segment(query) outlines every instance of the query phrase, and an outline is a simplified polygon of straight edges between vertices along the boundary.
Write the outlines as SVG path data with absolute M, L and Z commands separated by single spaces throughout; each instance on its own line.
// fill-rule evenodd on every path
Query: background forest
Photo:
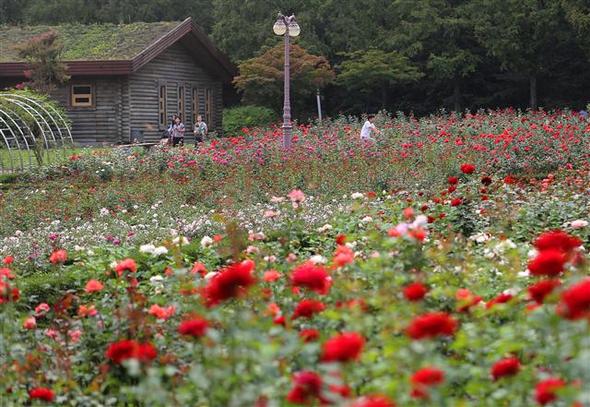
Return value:
M 140 21 L 181 20 L 191 15 L 241 69 L 242 77 L 235 81 L 245 103 L 263 105 L 280 110 L 281 40 L 273 35 L 272 28 L 277 12 L 296 13 L 303 32 L 296 42 L 301 48 L 294 64 L 294 104 L 297 116 L 304 118 L 314 114 L 316 88 L 322 88 L 324 108 L 331 114 L 374 111 L 382 108 L 422 114 L 440 109 L 457 110 L 513 106 L 520 108 L 534 107 L 583 109 L 590 100 L 590 2 L 586 0 L 366 0 L 362 2 L 348 0 L 0 0 L 0 24 L 126 23 Z M 263 79 L 272 78 L 277 77 L 261 86 Z

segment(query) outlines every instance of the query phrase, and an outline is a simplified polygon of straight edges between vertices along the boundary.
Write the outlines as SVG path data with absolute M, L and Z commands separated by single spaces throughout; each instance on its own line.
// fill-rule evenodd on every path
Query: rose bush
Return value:
M 93 165 L 106 157 L 83 157 L 44 176 L 37 192 L 29 189 L 7 191 L 1 198 L 2 211 L 13 214 L 1 225 L 3 237 L 0 273 L 0 338 L 1 398 L 9 405 L 51 403 L 77 405 L 159 405 L 245 406 L 329 405 L 362 406 L 480 405 L 484 406 L 583 405 L 590 403 L 590 282 L 586 248 L 590 243 L 587 150 L 587 130 L 575 115 L 560 114 L 498 112 L 459 118 L 381 118 L 387 134 L 383 152 L 354 145 L 355 125 L 341 124 L 333 145 L 316 128 L 299 128 L 298 167 L 276 147 L 263 147 L 258 142 L 275 137 L 258 130 L 194 152 L 186 150 L 161 151 L 113 162 L 111 177 L 97 177 Z M 430 147 L 404 147 L 396 144 L 401 138 L 426 139 L 436 133 Z M 446 155 L 429 158 L 423 148 L 440 148 Z M 57 193 L 65 201 L 52 206 L 44 202 Z M 354 156 L 346 163 L 340 154 L 348 150 Z M 306 137 L 324 143 L 315 149 Z M 475 145 L 503 150 L 500 154 Z

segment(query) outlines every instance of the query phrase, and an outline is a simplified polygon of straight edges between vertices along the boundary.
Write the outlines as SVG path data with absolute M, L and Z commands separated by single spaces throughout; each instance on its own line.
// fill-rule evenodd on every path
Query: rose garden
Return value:
M 278 128 L 243 128 L 239 136 L 202 143 L 199 148 L 105 149 L 82 151 L 62 162 L 27 172 L 1 192 L 0 357 L 2 402 L 6 405 L 46 404 L 67 405 L 254 406 L 326 405 L 361 406 L 582 406 L 590 404 L 590 284 L 587 247 L 590 243 L 590 125 L 575 112 L 552 112 L 484 111 L 467 116 L 437 115 L 419 118 L 381 114 L 375 120 L 384 133 L 376 145 L 358 140 L 359 122 L 345 118 L 295 128 L 292 149 L 283 150 Z

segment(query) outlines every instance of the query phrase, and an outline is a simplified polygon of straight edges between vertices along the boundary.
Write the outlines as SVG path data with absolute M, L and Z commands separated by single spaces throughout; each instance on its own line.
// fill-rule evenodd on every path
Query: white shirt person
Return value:
M 361 130 L 361 135 L 360 133 L 361 140 L 366 141 L 374 141 L 376 140 L 372 137 L 374 133 L 379 134 L 381 133 L 376 127 L 373 123 L 374 115 L 369 115 Z

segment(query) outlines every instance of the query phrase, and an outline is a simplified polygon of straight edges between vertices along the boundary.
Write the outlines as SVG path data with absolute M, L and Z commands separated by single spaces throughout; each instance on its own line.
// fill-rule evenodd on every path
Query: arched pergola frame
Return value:
M 68 148 L 73 146 L 73 141 L 70 124 L 59 110 L 52 102 L 43 97 L 36 97 L 30 93 L 0 92 L 0 173 L 20 171 L 46 163 L 52 163 L 52 153 L 59 151 L 66 157 Z

